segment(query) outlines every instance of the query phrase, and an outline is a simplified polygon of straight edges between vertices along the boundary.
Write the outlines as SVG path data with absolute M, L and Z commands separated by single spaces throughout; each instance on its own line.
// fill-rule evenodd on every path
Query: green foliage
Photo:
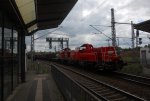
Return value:
M 141 75 L 142 73 L 142 66 L 139 64 L 130 64 L 126 66 L 121 70 L 121 72 L 126 73 L 137 75 Z
M 127 62 L 128 65 L 124 67 L 121 71 L 125 73 L 128 73 L 136 75 L 140 75 L 142 72 L 142 66 L 140 64 L 140 47 L 138 47 L 133 50 L 129 49 L 125 49 L 124 52 L 122 52 L 121 56 L 124 61 Z
M 131 57 L 123 57 L 123 60 L 127 62 L 130 62 L 134 59 Z
M 50 69 L 49 65 L 41 63 L 42 62 L 36 61 L 35 64 L 35 69 L 37 74 L 44 74 L 49 73 Z
M 34 71 L 38 74 L 45 74 L 49 73 L 50 69 L 50 66 L 46 64 L 42 63 L 38 61 L 36 61 L 32 62 L 32 65 L 31 62 L 31 60 L 27 60 L 27 69 L 33 71 Z

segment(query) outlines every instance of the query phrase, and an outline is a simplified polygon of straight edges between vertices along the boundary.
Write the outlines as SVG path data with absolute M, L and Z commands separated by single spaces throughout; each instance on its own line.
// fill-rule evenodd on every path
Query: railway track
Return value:
M 138 85 L 141 84 L 139 85 L 150 87 L 150 78 L 140 76 L 129 74 L 118 72 L 110 72 L 106 73 L 105 71 L 105 74 L 103 70 L 101 73 L 100 71 L 100 75 L 103 74 L 106 76 L 110 76 L 119 78 L 133 83 Z
M 65 67 L 60 65 L 56 65 L 55 63 L 56 68 L 57 66 L 62 67 L 58 69 L 62 71 L 63 71 L 68 74 L 71 78 L 77 81 L 78 83 L 91 92 L 96 96 L 101 99 L 105 101 L 145 101 L 145 100 L 141 98 L 129 93 L 117 88 L 103 82 L 91 77 L 91 76 L 86 75 L 81 73 Z
M 113 76 L 116 76 L 117 77 L 131 82 L 145 86 L 150 87 L 150 78 L 146 78 L 146 77 L 139 76 L 128 74 L 117 72 L 113 72 Z

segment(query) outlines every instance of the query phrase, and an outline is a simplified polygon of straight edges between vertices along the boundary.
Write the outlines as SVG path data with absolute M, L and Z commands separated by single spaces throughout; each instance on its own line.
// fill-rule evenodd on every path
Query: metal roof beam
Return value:
M 27 36 L 29 36 L 37 32 L 39 29 L 35 29 L 37 30 L 34 30 L 27 34 Z
M 28 28 L 37 23 L 37 20 L 33 20 L 33 21 L 27 24 L 26 23 L 26 28 Z

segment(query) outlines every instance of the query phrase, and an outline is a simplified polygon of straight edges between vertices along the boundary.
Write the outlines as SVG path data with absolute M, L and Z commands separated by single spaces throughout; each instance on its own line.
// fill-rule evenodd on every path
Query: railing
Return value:
M 102 101 L 100 100 L 90 92 L 86 89 L 80 85 L 75 81 L 71 79 L 68 75 L 65 74 L 56 67 L 56 66 L 53 65 L 51 66 L 52 74 L 58 87 L 63 94 L 66 100 L 69 101 Z

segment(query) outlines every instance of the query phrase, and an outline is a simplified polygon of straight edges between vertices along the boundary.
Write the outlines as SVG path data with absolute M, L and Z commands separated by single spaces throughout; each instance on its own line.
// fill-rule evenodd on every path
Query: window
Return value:
M 3 64 L 4 72 L 3 70 L 4 76 L 4 99 L 8 98 L 6 97 L 11 94 L 12 86 L 11 88 L 12 80 L 11 82 L 12 78 L 11 75 L 12 77 L 12 60 L 11 51 L 12 53 L 11 46 L 11 40 L 12 34 L 11 33 L 11 29 L 5 28 L 4 29 L 4 51 L 3 60 Z
M 12 55 L 13 59 L 13 88 L 14 88 L 18 85 L 19 81 L 19 63 L 18 59 L 19 61 L 18 56 L 19 58 L 18 53 L 18 34 L 16 30 L 13 30 L 13 47 L 12 45 L 13 49 L 13 57 Z
M 19 77 L 19 70 L 18 47 L 18 34 L 14 27 L 12 23 L 9 19 L 8 17 L 3 15 L 3 18 L 0 10 L 0 100 L 6 100 L 7 97 L 11 94 L 13 89 L 18 85 Z M 4 27 L 4 28 L 1 27 L 5 26 Z M 4 31 L 1 30 L 4 29 Z
M 1 99 L 2 93 L 1 95 L 2 91 L 2 84 L 1 86 L 2 82 L 2 15 L 0 11 L 0 101 Z

